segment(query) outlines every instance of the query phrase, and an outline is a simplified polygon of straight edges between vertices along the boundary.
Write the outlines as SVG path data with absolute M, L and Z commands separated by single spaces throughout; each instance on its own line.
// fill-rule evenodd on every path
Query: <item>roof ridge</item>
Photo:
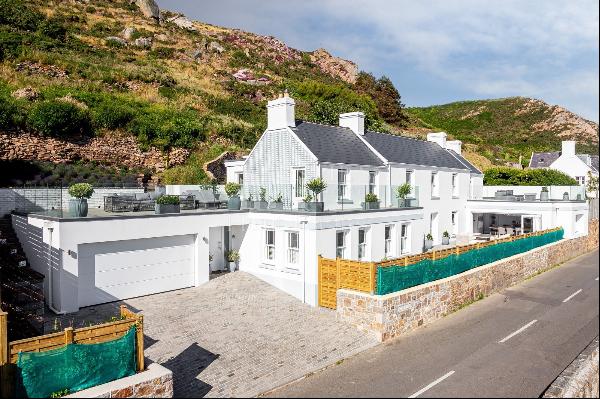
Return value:
M 347 127 L 345 127 L 337 125 L 332 125 L 321 123 L 309 121 L 302 120 L 298 120 L 302 123 L 307 123 L 322 126 L 326 127 L 337 128 L 347 130 L 352 130 Z
M 436 144 L 432 142 L 427 140 L 415 137 L 407 136 L 406 136 L 399 134 L 388 133 L 370 130 L 366 130 L 366 132 L 370 133 L 374 133 L 394 137 L 398 137 L 406 139 L 418 141 L 426 143 L 431 143 Z

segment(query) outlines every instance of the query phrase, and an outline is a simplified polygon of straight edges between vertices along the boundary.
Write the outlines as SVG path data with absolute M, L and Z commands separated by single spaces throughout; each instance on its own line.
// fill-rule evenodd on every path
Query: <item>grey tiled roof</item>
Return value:
M 536 153 L 534 152 L 530 161 L 530 168 L 544 168 L 548 167 L 555 161 L 560 157 L 561 152 L 546 152 Z
M 577 154 L 577 156 L 593 170 L 593 171 L 598 172 L 598 161 L 599 157 L 596 155 L 581 154 Z
M 465 158 L 461 155 L 452 150 L 447 150 L 455 157 L 470 170 L 471 173 L 478 174 L 484 174 L 479 170 L 471 163 Z
M 591 163 L 592 169 L 593 169 L 597 172 L 599 172 L 599 156 L 597 155 L 592 155 L 591 158 Z
M 450 168 L 459 169 L 471 169 L 457 158 L 458 154 L 454 155 L 436 143 L 407 137 L 368 131 L 363 135 L 367 142 L 386 159 L 390 162 L 408 164 Z
M 383 161 L 373 152 L 368 147 L 353 131 L 348 128 L 325 125 L 309 122 L 297 121 L 297 126 L 291 129 L 318 159 L 319 161 L 324 162 L 373 166 L 384 166 Z

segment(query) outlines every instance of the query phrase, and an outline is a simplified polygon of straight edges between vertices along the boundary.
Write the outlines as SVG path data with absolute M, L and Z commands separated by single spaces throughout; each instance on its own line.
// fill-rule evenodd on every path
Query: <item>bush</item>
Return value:
M 528 186 L 566 186 L 577 185 L 576 180 L 560 171 L 551 169 L 529 169 L 523 170 L 507 167 L 497 167 L 486 170 L 484 174 L 484 185 L 505 185 Z
M 317 196 L 327 188 L 327 185 L 323 179 L 319 178 L 316 178 L 311 180 L 306 184 L 306 188 L 314 194 L 316 200 Z
M 42 14 L 26 6 L 24 1 L 20 0 L 0 0 L 0 25 L 7 25 L 20 30 L 35 31 L 44 18 Z
M 160 205 L 178 205 L 180 204 L 180 200 L 179 196 L 175 195 L 163 195 L 156 200 L 156 203 Z
M 134 109 L 122 103 L 105 102 L 92 109 L 92 122 L 95 127 L 100 127 L 110 129 L 124 128 L 135 117 L 135 113 Z
M 369 193 L 365 195 L 365 202 L 369 203 L 372 202 L 378 202 L 379 200 L 376 194 L 372 193 Z
M 241 185 L 233 182 L 228 182 L 230 183 L 225 184 L 225 191 L 229 197 L 237 196 L 239 193 L 241 189 Z
M 87 183 L 77 183 L 72 185 L 68 188 L 68 192 L 72 197 L 77 198 L 91 198 L 92 194 L 93 194 L 94 190 L 91 184 Z
M 172 59 L 175 52 L 175 48 L 169 47 L 165 47 L 161 46 L 155 48 L 148 52 L 148 55 L 153 57 L 165 59 Z
M 174 146 L 190 148 L 194 146 L 198 140 L 204 140 L 207 122 L 207 120 L 199 117 L 195 111 L 185 111 L 175 112 L 175 111 L 152 108 L 135 117 L 127 127 L 138 136 L 139 143 L 143 146 L 148 146 L 153 145 L 163 150 L 167 149 Z
M 56 100 L 51 100 L 36 104 L 31 110 L 27 119 L 27 126 L 41 134 L 54 137 L 62 137 L 74 135 L 80 133 L 88 133 L 92 127 L 88 111 L 79 108 L 75 105 L 64 101 Z
M 5 98 L 0 96 L 0 128 L 9 128 L 14 126 L 16 118 L 18 114 L 18 108 L 10 98 Z

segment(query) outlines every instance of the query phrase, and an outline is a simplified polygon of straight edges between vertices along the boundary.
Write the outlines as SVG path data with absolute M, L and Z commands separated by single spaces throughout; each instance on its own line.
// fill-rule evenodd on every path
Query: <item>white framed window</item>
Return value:
M 338 169 L 338 200 L 342 200 L 346 198 L 347 198 L 347 179 L 348 171 L 345 169 Z
M 455 236 L 458 234 L 458 222 L 457 217 L 458 219 L 458 213 L 457 211 L 453 211 L 451 214 L 451 221 L 452 231 L 452 235 Z
M 360 228 L 358 231 L 358 259 L 363 261 L 366 257 L 367 245 L 367 229 L 365 228 Z
M 287 233 L 288 237 L 287 261 L 288 264 L 294 267 L 298 264 L 299 258 L 299 233 L 295 231 L 291 231 Z
M 303 198 L 305 194 L 305 170 L 303 169 L 295 169 L 295 197 L 298 198 Z
M 392 238 L 394 230 L 394 226 L 392 225 L 386 225 L 385 227 L 384 238 L 384 253 L 386 258 L 388 258 L 394 256 L 393 247 L 393 242 Z
M 412 187 L 414 187 L 414 171 L 412 170 L 406 170 L 405 177 L 405 182 L 409 184 Z M 411 190 L 411 193 L 406 197 L 413 198 L 414 198 L 414 191 L 416 190 Z
M 265 251 L 264 256 L 265 260 L 270 261 L 274 261 L 275 259 L 275 230 L 271 229 L 265 229 Z
M 437 213 L 432 213 L 430 216 L 430 234 L 432 235 L 434 243 L 437 243 L 438 241 L 439 228 L 438 223 L 438 213 L 436 212 Z
M 337 231 L 336 234 L 336 257 L 339 258 L 345 258 L 346 252 L 346 240 L 347 232 L 345 231 Z
M 409 243 L 409 224 L 402 224 L 400 227 L 400 252 L 401 254 L 405 254 L 410 252 Z
M 457 197 L 459 196 L 459 192 L 458 175 L 457 173 L 453 173 L 452 176 L 452 196 L 456 198 Z
M 439 176 L 437 172 L 431 172 L 431 196 L 434 197 L 439 197 Z
M 585 176 L 576 176 L 575 178 L 578 184 L 581 185 L 585 185 Z
M 375 171 L 369 171 L 369 183 L 368 192 L 371 194 L 375 193 L 376 188 L 376 184 L 377 172 Z
M 236 173 L 237 181 L 238 184 L 243 185 L 243 173 Z

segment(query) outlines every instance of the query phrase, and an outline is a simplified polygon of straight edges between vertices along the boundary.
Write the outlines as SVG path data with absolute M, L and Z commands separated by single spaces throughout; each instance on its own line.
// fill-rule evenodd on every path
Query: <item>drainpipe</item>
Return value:
M 303 225 L 303 303 L 306 303 L 306 227 L 307 221 L 303 220 L 299 222 Z
M 49 295 L 48 300 L 48 307 L 55 313 L 61 315 L 67 312 L 57 310 L 53 306 L 53 290 L 52 267 L 52 258 L 51 254 L 52 250 L 52 243 L 53 227 L 48 227 L 49 236 L 48 253 L 48 291 Z

